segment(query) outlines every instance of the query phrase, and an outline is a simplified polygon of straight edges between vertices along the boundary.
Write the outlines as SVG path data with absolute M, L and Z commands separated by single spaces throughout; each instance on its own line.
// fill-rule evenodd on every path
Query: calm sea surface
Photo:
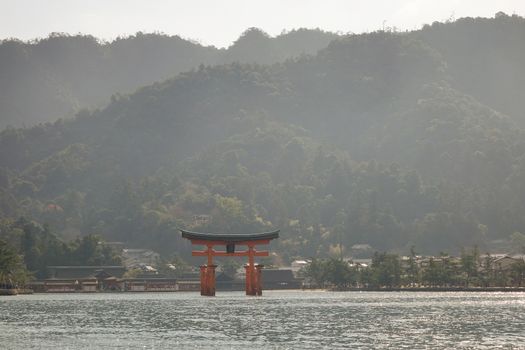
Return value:
M 240 292 L 218 292 L 215 298 L 202 297 L 196 293 L 120 294 L 43 294 L 0 297 L 0 349 L 251 349 L 489 349 L 525 349 L 525 293 L 482 293 L 348 292 L 344 293 L 289 291 L 284 292 L 266 291 L 264 297 L 246 297 Z

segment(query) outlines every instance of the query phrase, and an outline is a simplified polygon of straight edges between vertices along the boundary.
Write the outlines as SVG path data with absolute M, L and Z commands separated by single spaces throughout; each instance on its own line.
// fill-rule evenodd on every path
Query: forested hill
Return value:
M 112 94 L 133 92 L 139 87 L 174 76 L 203 64 L 207 65 L 236 62 L 273 63 L 304 54 L 312 54 L 327 45 L 337 35 L 319 30 L 302 29 L 284 33 L 274 38 L 257 29 L 248 29 L 229 49 L 218 49 L 212 46 L 206 47 L 194 42 L 176 36 L 138 33 L 133 36 L 117 39 L 111 42 L 101 42 L 91 36 L 79 35 L 53 34 L 46 38 L 30 42 L 8 39 L 0 42 L 0 129 L 9 125 L 17 127 L 56 120 L 63 117 L 70 117 L 83 108 L 99 107 L 105 105 Z
M 413 33 L 414 37 L 424 41 L 437 50 L 445 58 L 450 74 L 457 88 L 470 94 L 489 106 L 517 119 L 521 125 L 525 125 L 525 115 L 522 102 L 525 97 L 525 71 L 522 64 L 525 60 L 525 19 L 516 15 L 508 16 L 500 12 L 493 19 L 475 18 L 466 18 L 450 23 L 435 23 Z
M 94 108 L 106 105 L 111 95 L 118 93 L 130 93 L 142 86 L 171 77 L 197 67 L 201 64 L 212 65 L 236 62 L 270 64 L 306 54 L 314 54 L 340 35 L 319 30 L 300 29 L 284 33 L 273 38 L 260 30 L 252 28 L 241 35 L 239 39 L 228 49 L 209 47 L 175 36 L 142 33 L 108 42 L 101 42 L 91 36 L 56 34 L 31 42 L 22 42 L 15 39 L 6 39 L 0 42 L 0 128 L 10 125 L 15 127 L 56 120 L 63 117 L 70 117 L 83 108 Z M 523 125 L 523 114 L 519 103 L 525 96 L 525 75 L 521 65 L 525 58 L 525 51 L 520 43 L 525 41 L 525 24 L 523 18 L 499 13 L 494 19 L 468 18 L 448 23 L 436 23 L 425 26 L 421 30 L 403 34 L 423 41 L 442 55 L 456 87 L 492 107 L 517 119 Z
M 340 244 L 345 247 L 344 254 L 351 255 L 350 246 L 369 243 L 373 249 L 405 252 L 413 244 L 420 253 L 456 252 L 462 247 L 477 245 L 482 249 L 494 248 L 494 242 L 519 241 L 525 231 L 525 146 L 520 114 L 496 108 L 504 92 L 466 83 L 474 76 L 492 72 L 488 57 L 505 57 L 505 48 L 496 56 L 491 51 L 496 42 L 484 41 L 464 28 L 484 27 L 484 32 L 511 30 L 523 24 L 523 18 L 500 15 L 493 19 L 463 19 L 453 23 L 435 24 L 413 33 L 378 32 L 338 38 L 316 53 L 270 64 L 237 63 L 201 66 L 164 81 L 145 86 L 130 94 L 114 95 L 107 107 L 82 111 L 73 119 L 21 129 L 7 128 L 0 135 L 0 214 L 4 218 L 2 230 L 15 238 L 20 231 L 14 219 L 23 216 L 47 224 L 64 239 L 95 233 L 134 247 L 150 247 L 164 254 L 187 254 L 188 248 L 179 238 L 178 226 L 196 230 L 237 232 L 262 231 L 277 227 L 283 231 L 276 248 L 280 258 L 335 255 Z M 483 70 L 473 63 L 471 72 L 458 71 L 460 59 L 450 60 L 451 51 L 441 51 L 431 40 L 454 40 L 477 41 L 488 50 L 475 58 L 487 63 Z M 267 40 L 260 32 L 251 31 L 235 44 L 250 47 L 249 40 Z M 518 77 L 524 73 L 515 52 L 506 59 Z M 503 86 L 505 79 L 492 76 L 484 79 Z M 522 47 L 518 38 L 504 45 Z M 268 55 L 270 62 L 283 59 Z M 512 102 L 523 105 L 523 99 Z

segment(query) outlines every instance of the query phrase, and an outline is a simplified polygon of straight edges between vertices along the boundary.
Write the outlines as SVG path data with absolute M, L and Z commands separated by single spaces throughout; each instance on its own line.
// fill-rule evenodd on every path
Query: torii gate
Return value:
M 208 296 L 215 296 L 215 268 L 218 266 L 213 264 L 213 256 L 248 256 L 248 263 L 245 267 L 246 271 L 246 295 L 262 295 L 262 283 L 261 278 L 263 265 L 258 264 L 256 265 L 254 259 L 256 256 L 261 257 L 269 255 L 268 251 L 256 251 L 255 245 L 267 245 L 273 239 L 278 238 L 279 234 L 279 230 L 270 232 L 243 234 L 219 233 L 200 233 L 180 230 L 183 238 L 189 239 L 193 245 L 202 245 L 207 248 L 202 251 L 192 251 L 192 256 L 207 256 L 207 265 L 200 265 L 200 277 L 201 295 Z M 242 245 L 247 246 L 247 250 L 240 251 L 236 251 L 237 245 Z M 226 251 L 218 251 L 214 250 L 214 246 L 225 246 Z

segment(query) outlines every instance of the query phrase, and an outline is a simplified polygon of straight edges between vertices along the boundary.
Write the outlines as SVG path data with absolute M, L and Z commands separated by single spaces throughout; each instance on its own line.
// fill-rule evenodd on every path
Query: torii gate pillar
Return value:
M 252 267 L 248 264 L 245 265 L 246 275 L 246 295 L 262 296 L 262 270 L 264 266 L 260 264 L 256 264 Z
M 215 270 L 218 265 L 200 265 L 200 279 L 201 295 L 206 296 L 215 296 Z

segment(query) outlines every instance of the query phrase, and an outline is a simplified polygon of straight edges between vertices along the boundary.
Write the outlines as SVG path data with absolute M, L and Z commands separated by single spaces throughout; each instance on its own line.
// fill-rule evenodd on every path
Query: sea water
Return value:
M 449 292 L 320 292 L 298 291 L 264 291 L 263 297 L 248 297 L 240 292 L 218 292 L 216 297 L 202 297 L 197 293 L 41 294 L 0 297 L 0 349 L 7 349 L 525 349 L 525 293 Z

